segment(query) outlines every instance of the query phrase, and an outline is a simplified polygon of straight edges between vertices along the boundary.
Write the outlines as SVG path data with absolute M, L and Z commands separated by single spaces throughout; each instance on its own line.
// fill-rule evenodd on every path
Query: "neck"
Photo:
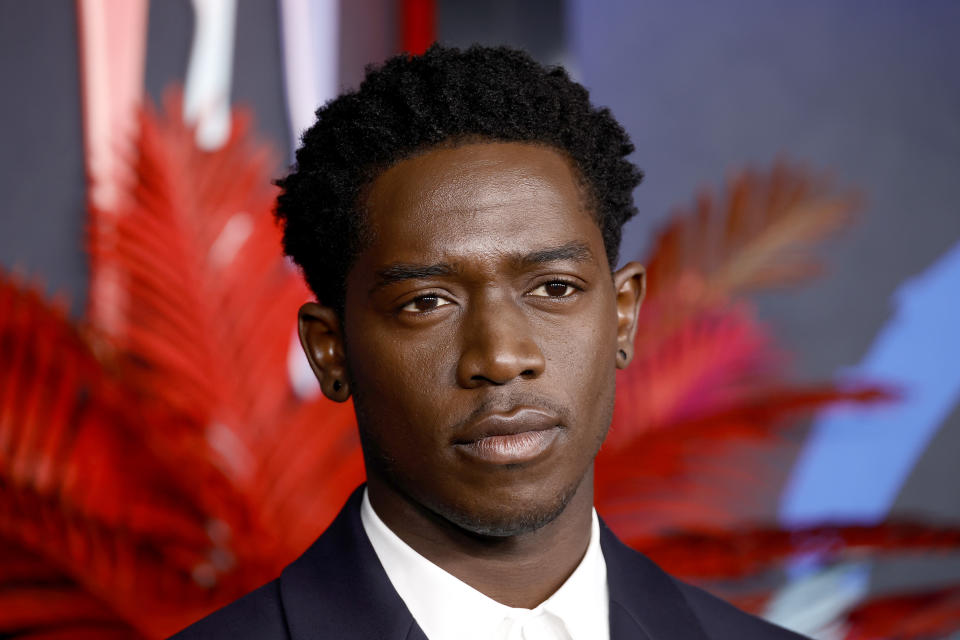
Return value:
M 501 537 L 479 536 L 463 529 L 423 507 L 386 482 L 372 476 L 368 478 L 369 499 L 378 516 L 402 540 L 421 555 L 457 578 L 491 598 L 510 607 L 534 608 L 552 595 L 566 580 L 580 563 L 590 541 L 593 503 L 593 476 L 592 465 L 563 511 L 552 521 L 536 530 L 513 536 Z

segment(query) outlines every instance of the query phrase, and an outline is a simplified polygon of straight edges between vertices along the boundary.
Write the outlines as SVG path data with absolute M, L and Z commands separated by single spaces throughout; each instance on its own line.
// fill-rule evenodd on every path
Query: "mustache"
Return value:
M 512 391 L 507 394 L 501 395 L 487 395 L 480 402 L 469 414 L 452 425 L 452 432 L 458 432 L 471 423 L 490 413 L 507 413 L 518 407 L 527 407 L 544 409 L 551 413 L 558 418 L 562 425 L 566 426 L 570 424 L 568 411 L 564 405 L 558 401 L 545 395 L 523 391 Z

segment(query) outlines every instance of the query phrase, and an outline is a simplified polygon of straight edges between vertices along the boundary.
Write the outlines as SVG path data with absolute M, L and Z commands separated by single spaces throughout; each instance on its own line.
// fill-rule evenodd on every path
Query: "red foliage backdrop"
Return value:
M 218 151 L 200 151 L 172 93 L 163 116 L 145 109 L 131 162 L 134 175 L 117 210 L 90 210 L 91 317 L 112 317 L 111 327 L 69 321 L 61 304 L 45 300 L 21 278 L 0 273 L 0 635 L 27 638 L 161 638 L 274 577 L 323 530 L 364 475 L 351 407 L 296 393 L 288 372 L 297 307 L 310 296 L 298 274 L 281 255 L 270 183 L 271 151 L 251 138 L 251 117 L 237 113 L 229 142 Z M 797 387 L 786 379 L 786 359 L 743 296 L 757 289 L 795 284 L 819 273 L 815 243 L 849 222 L 858 200 L 809 173 L 781 163 L 766 173 L 745 172 L 733 178 L 723 194 L 702 193 L 691 209 L 677 211 L 648 256 L 650 291 L 641 316 L 634 364 L 619 376 L 615 422 L 596 464 L 597 508 L 622 538 L 683 578 L 708 583 L 743 606 L 759 609 L 770 588 L 725 593 L 719 580 L 776 573 L 798 553 L 816 549 L 825 564 L 867 554 L 958 548 L 960 532 L 912 523 L 888 523 L 873 527 L 835 525 L 790 532 L 743 520 L 744 507 L 779 475 L 773 464 L 784 434 L 805 414 L 832 403 L 892 401 L 893 394 L 874 385 Z M 870 601 L 845 615 L 849 638 L 931 636 L 960 624 L 960 587 Z

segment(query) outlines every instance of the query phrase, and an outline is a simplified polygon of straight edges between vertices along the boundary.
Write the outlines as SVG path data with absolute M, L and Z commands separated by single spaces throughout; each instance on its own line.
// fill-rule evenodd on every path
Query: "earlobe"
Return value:
M 614 273 L 614 283 L 616 294 L 617 322 L 617 353 L 616 364 L 618 368 L 624 369 L 632 361 L 634 343 L 640 307 L 645 294 L 646 285 L 645 268 L 637 262 L 631 262 Z
M 298 329 L 300 341 L 312 370 L 320 383 L 321 389 L 325 396 L 334 401 L 345 402 L 350 396 L 350 390 L 347 378 L 341 326 L 339 318 L 333 309 L 310 301 L 301 306 L 298 316 Z

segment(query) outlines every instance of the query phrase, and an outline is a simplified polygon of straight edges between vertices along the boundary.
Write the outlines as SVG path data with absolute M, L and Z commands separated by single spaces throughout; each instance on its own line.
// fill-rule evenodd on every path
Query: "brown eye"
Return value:
M 556 298 L 564 298 L 573 295 L 577 289 L 571 284 L 561 281 L 552 281 L 539 286 L 530 293 L 534 296 Z
M 545 284 L 544 286 L 547 294 L 553 297 L 563 297 L 570 288 L 568 284 L 557 282 Z
M 447 300 L 435 295 L 425 295 L 415 299 L 405 305 L 401 310 L 416 313 L 423 313 L 444 305 L 451 304 Z

